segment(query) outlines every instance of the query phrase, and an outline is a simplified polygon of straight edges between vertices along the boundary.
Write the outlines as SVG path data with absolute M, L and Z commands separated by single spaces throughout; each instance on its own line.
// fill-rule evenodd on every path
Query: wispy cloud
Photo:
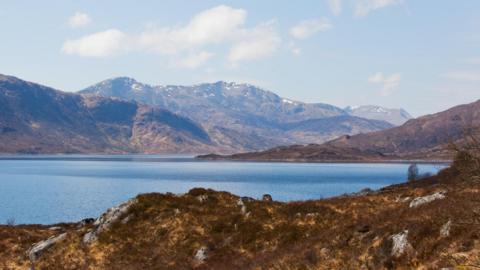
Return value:
M 319 32 L 327 31 L 328 30 L 332 28 L 332 26 L 329 20 L 325 18 L 319 18 L 321 19 L 317 19 L 305 20 L 300 22 L 296 25 L 290 28 L 290 35 L 295 38 L 298 39 L 304 39 L 312 36 Z
M 342 0 L 327 0 L 328 5 L 331 11 L 334 15 L 339 15 L 341 13 L 342 9 Z
M 355 9 L 354 14 L 357 17 L 363 17 L 367 16 L 370 12 L 374 11 L 391 6 L 396 5 L 403 3 L 403 0 L 357 0 L 355 5 Z
M 276 29 L 276 24 L 272 21 L 261 23 L 253 27 L 248 28 L 244 26 L 246 21 L 247 13 L 244 9 L 238 9 L 223 5 L 202 11 L 194 16 L 185 24 L 158 27 L 152 26 L 139 33 L 124 33 L 119 30 L 113 29 L 89 35 L 76 39 L 66 41 L 63 46 L 62 51 L 67 54 L 92 57 L 100 57 L 116 55 L 133 51 L 148 52 L 163 55 L 177 56 L 184 66 L 191 68 L 207 61 L 212 57 L 206 52 L 205 47 L 213 45 L 222 44 L 230 47 L 227 54 L 227 59 L 233 65 L 243 61 L 253 60 L 269 56 L 275 52 L 281 41 Z M 191 52 L 200 52 L 196 54 Z
M 368 78 L 369 83 L 380 84 L 382 85 L 382 91 L 379 93 L 383 96 L 387 96 L 391 94 L 399 85 L 401 80 L 401 74 L 399 73 L 394 73 L 390 75 L 385 75 L 385 74 L 381 72 L 377 72 Z
M 74 15 L 69 18 L 68 23 L 70 27 L 75 28 L 84 27 L 90 24 L 92 20 L 88 14 L 81 12 L 76 12 Z
M 480 82 L 480 70 L 462 70 L 460 71 L 452 71 L 442 75 L 444 77 L 451 80 L 452 80 L 464 82 Z

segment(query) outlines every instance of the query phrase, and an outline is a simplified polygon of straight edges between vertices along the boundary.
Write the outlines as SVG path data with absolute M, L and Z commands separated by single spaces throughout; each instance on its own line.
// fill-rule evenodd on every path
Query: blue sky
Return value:
M 16 76 L 67 91 L 76 91 L 102 80 L 118 76 L 130 76 L 142 82 L 156 85 L 175 84 L 185 85 L 221 80 L 251 83 L 272 91 L 284 97 L 307 102 L 324 102 L 343 107 L 349 105 L 375 104 L 390 107 L 403 107 L 416 116 L 439 111 L 461 103 L 471 102 L 480 98 L 480 0 L 374 0 L 256 1 L 125 1 L 118 0 L 86 1 L 8 1 L 0 0 L 0 35 L 0 73 Z

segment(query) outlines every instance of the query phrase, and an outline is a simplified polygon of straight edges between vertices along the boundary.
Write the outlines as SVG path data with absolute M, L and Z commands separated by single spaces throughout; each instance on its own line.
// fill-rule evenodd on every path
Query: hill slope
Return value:
M 332 161 L 363 161 L 402 159 L 451 159 L 452 152 L 447 148 L 450 142 L 462 143 L 465 136 L 465 131 L 473 128 L 476 129 L 480 127 L 480 100 L 471 104 L 461 105 L 442 112 L 410 120 L 401 126 L 381 131 L 351 136 L 345 136 L 320 145 L 313 144 L 274 148 L 266 151 L 223 156 L 210 155 L 199 157 L 213 159 L 220 158 L 253 160 Z
M 133 102 L 116 99 L 99 97 L 90 97 L 63 92 L 8 76 L 0 75 L 0 153 L 121 153 L 140 152 L 144 153 L 173 152 L 201 152 L 222 149 L 213 145 L 208 135 L 201 127 L 191 120 L 162 109 L 153 108 Z
M 416 182 L 387 187 L 380 190 L 321 200 L 287 203 L 238 197 L 228 193 L 201 189 L 194 189 L 184 195 L 162 194 L 154 193 L 141 195 L 119 206 L 110 209 L 95 221 L 87 220 L 73 224 L 58 224 L 54 226 L 23 225 L 17 226 L 0 226 L 0 267 L 7 269 L 121 269 L 402 269 L 474 269 L 480 260 L 480 246 L 478 229 L 480 184 L 478 174 L 461 177 L 454 167 L 434 177 Z
M 90 95 L 122 98 L 160 107 L 190 118 L 203 125 L 212 139 L 218 144 L 226 145 L 239 151 L 259 150 L 280 145 L 299 143 L 321 143 L 345 134 L 355 134 L 391 128 L 393 125 L 384 121 L 365 119 L 361 120 L 357 117 L 351 116 L 343 110 L 337 107 L 320 103 L 310 104 L 282 98 L 273 93 L 248 84 L 242 84 L 222 82 L 200 84 L 191 86 L 152 86 L 140 83 L 130 78 L 121 77 L 101 82 L 82 91 L 80 93 Z M 307 127 L 304 121 L 314 121 L 318 123 L 323 123 Z M 342 124 L 336 127 L 336 117 L 342 117 Z

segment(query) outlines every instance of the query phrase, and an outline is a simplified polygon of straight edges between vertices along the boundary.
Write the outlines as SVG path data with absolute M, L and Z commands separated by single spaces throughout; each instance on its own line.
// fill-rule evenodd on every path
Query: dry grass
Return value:
M 239 198 L 229 193 L 203 189 L 194 189 L 182 196 L 155 193 L 139 195 L 135 205 L 110 230 L 101 234 L 98 241 L 86 247 L 80 240 L 89 227 L 77 228 L 75 224 L 60 225 L 68 232 L 68 238 L 45 253 L 36 263 L 36 269 L 273 269 L 438 269 L 443 267 L 480 266 L 480 180 L 474 169 L 460 171 L 457 164 L 453 167 L 443 171 L 437 176 L 414 182 L 387 187 L 377 192 L 359 196 L 345 196 L 322 200 L 286 203 L 244 200 L 247 212 L 243 214 L 238 203 Z M 0 266 L 4 269 L 13 269 L 30 265 L 23 254 L 34 243 L 54 233 L 43 226 L 1 226 L 0 231 Z M 391 256 L 392 243 L 391 236 L 408 229 L 408 240 L 412 248 L 399 257 Z M 438 191 L 446 191 L 446 197 L 415 208 L 409 208 L 409 201 L 413 198 L 430 194 Z M 208 258 L 202 263 L 195 260 L 194 253 L 201 247 L 208 248 Z M 449 236 L 440 236 L 440 230 L 450 220 L 452 225 Z

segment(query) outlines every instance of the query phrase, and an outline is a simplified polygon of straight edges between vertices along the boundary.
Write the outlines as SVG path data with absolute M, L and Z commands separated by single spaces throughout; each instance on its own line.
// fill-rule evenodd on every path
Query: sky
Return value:
M 374 104 L 394 108 L 402 107 L 415 116 L 437 112 L 459 104 L 472 102 L 480 98 L 480 0 L 335 0 L 289 1 L 277 0 L 247 1 L 146 0 L 138 1 L 114 0 L 76 0 L 10 1 L 0 0 L 0 73 L 47 85 L 65 91 L 77 91 L 103 80 L 120 76 L 132 77 L 141 82 L 154 85 L 188 85 L 222 80 L 253 84 L 290 99 L 307 102 L 321 102 L 339 106 Z

